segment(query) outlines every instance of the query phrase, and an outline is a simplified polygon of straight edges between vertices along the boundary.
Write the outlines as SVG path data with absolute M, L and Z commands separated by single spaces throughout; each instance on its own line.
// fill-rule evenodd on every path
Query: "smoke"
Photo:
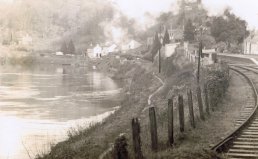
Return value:
M 120 21 L 120 19 L 119 15 L 116 15 L 113 19 L 112 21 L 108 21 L 107 23 L 107 21 L 103 22 L 100 24 L 104 31 L 104 34 L 106 38 L 106 41 L 110 41 L 114 42 L 118 44 L 122 42 L 123 41 L 127 40 L 129 36 L 128 37 L 128 32 L 126 28 L 124 28 L 119 25 Z

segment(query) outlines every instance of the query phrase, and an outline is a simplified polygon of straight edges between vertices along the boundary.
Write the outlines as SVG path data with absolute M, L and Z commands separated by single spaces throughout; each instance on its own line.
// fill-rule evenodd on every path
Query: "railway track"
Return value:
M 249 101 L 245 101 L 247 102 L 241 111 L 241 115 L 239 117 L 235 122 L 236 130 L 234 131 L 224 139 L 213 147 L 212 150 L 216 151 L 220 153 L 225 153 L 225 156 L 230 159 L 251 159 L 255 158 L 258 159 L 258 108 L 257 99 L 258 93 L 257 95 L 258 83 L 258 68 L 254 66 L 246 65 L 231 65 L 230 68 L 233 71 L 243 76 L 247 81 L 252 89 L 252 93 L 254 98 Z

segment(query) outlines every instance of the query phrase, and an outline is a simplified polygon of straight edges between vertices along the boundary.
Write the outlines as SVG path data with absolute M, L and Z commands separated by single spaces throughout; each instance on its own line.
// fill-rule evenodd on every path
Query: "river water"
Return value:
M 112 79 L 101 73 L 84 68 L 73 68 L 69 66 L 59 66 L 49 65 L 47 66 L 37 66 L 32 68 L 14 67 L 5 66 L 0 68 L 0 159 L 26 159 L 33 158 L 38 154 L 44 153 L 48 152 L 51 145 L 63 140 L 67 139 L 67 131 L 89 126 L 90 124 L 101 121 L 116 109 L 119 105 L 119 96 L 120 88 Z

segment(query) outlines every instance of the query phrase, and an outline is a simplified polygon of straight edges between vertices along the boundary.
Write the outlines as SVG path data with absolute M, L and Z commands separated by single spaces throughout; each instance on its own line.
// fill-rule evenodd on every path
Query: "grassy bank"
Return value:
M 191 129 L 188 122 L 186 122 L 186 132 L 183 134 L 178 133 L 177 112 L 175 116 L 175 136 L 176 142 L 173 149 L 167 146 L 167 99 L 178 94 L 184 94 L 187 88 L 192 88 L 195 84 L 194 66 L 188 63 L 182 54 L 176 54 L 169 58 L 163 61 L 162 70 L 163 73 L 158 75 L 157 70 L 157 65 L 150 62 L 135 58 L 130 58 L 111 56 L 105 57 L 100 60 L 93 61 L 91 65 L 94 65 L 100 70 L 107 73 L 115 79 L 122 81 L 123 85 L 123 98 L 121 104 L 121 108 L 103 122 L 93 126 L 85 130 L 80 130 L 69 135 L 69 139 L 52 147 L 51 152 L 42 156 L 38 156 L 38 159 L 79 159 L 83 158 L 92 159 L 96 159 L 112 145 L 117 137 L 123 132 L 128 140 L 128 150 L 132 159 L 133 154 L 131 134 L 131 119 L 135 117 L 140 117 L 142 141 L 142 147 L 144 155 L 147 159 L 158 158 L 196 158 L 200 159 L 217 158 L 221 158 L 209 150 L 209 144 L 219 141 L 220 137 L 223 132 L 217 134 L 211 137 L 210 134 L 213 126 L 210 124 L 218 119 L 211 116 L 203 123 L 197 115 L 197 127 L 195 130 Z M 153 102 L 156 107 L 157 114 L 159 145 L 159 153 L 154 153 L 150 151 L 150 139 L 148 111 L 148 104 L 147 102 L 149 95 L 156 91 L 161 85 L 159 81 L 154 77 L 153 72 L 159 76 L 165 81 L 165 85 L 159 93 L 153 97 Z M 112 156 L 108 155 L 104 158 L 112 158 Z M 198 104 L 194 103 L 195 110 Z M 222 130 L 228 129 L 225 125 Z

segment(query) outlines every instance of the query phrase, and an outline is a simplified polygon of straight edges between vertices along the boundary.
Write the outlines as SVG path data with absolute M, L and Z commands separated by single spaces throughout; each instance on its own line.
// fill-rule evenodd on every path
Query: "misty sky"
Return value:
M 253 29 L 254 27 L 258 28 L 258 0 L 203 0 L 204 5 L 205 7 L 212 15 L 222 13 L 223 9 L 224 10 L 228 5 L 236 15 L 241 17 L 241 18 L 246 20 L 250 29 Z M 149 12 L 157 15 L 159 12 L 171 10 L 175 9 L 176 0 L 112 0 L 117 2 L 120 8 L 129 16 L 143 19 L 143 16 L 145 12 Z
M 207 10 L 209 10 L 211 15 L 222 13 L 223 9 L 224 10 L 228 5 L 236 15 L 239 16 L 247 21 L 250 29 L 253 29 L 254 27 L 258 28 L 258 0 L 203 0 L 204 5 Z M 176 2 L 178 0 L 110 0 L 116 2 L 119 8 L 127 15 L 131 17 L 136 18 L 140 21 L 144 22 L 145 18 L 147 18 L 143 15 L 147 12 L 151 13 L 153 15 L 157 15 L 161 12 L 163 12 L 171 10 L 171 11 L 175 10 Z M 0 2 L 11 2 L 14 0 L 0 0 Z

